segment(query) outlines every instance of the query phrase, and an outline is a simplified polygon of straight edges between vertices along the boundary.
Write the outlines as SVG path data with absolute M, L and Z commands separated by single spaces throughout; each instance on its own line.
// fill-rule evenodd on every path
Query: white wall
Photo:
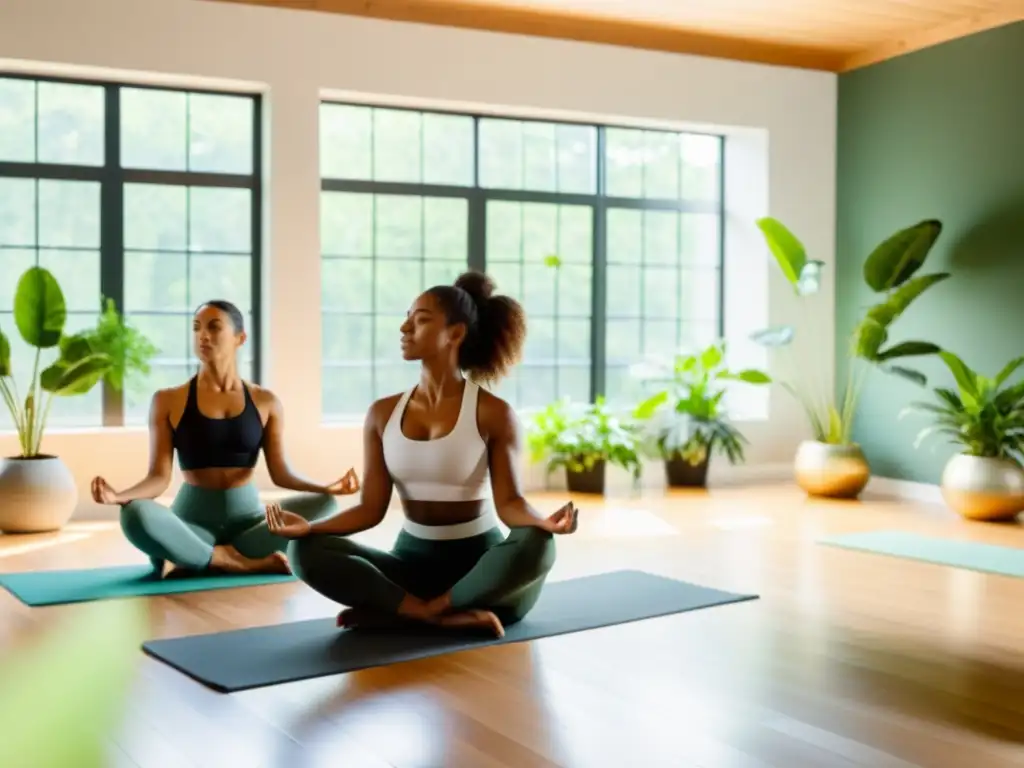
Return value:
M 317 105 L 323 91 L 342 91 L 379 99 L 467 105 L 528 115 L 577 116 L 654 125 L 700 124 L 727 131 L 727 334 L 738 339 L 762 325 L 792 319 L 796 308 L 785 284 L 776 276 L 752 220 L 769 212 L 792 225 L 817 257 L 834 264 L 836 77 L 831 74 L 585 44 L 190 0 L 3 0 L 0 23 L 0 67 L 189 85 L 224 85 L 262 91 L 267 97 L 267 128 L 266 381 L 286 403 L 288 451 L 299 470 L 326 481 L 361 463 L 358 427 L 320 425 L 320 354 Z M 73 433 L 50 430 L 42 449 L 63 456 L 74 472 L 85 496 L 91 476 L 102 473 L 117 487 L 136 481 L 146 467 L 146 433 L 135 428 Z M 749 463 L 755 467 L 787 461 L 807 429 L 799 412 L 783 393 L 772 392 L 767 418 L 741 425 L 751 441 Z M 831 272 L 825 298 L 815 312 L 824 347 L 808 351 L 831 379 L 833 313 Z M 0 455 L 16 454 L 16 439 L 0 433 Z M 725 478 L 730 469 L 720 460 L 712 477 Z M 83 498 L 82 515 L 96 513 Z M 529 472 L 532 486 L 543 473 Z

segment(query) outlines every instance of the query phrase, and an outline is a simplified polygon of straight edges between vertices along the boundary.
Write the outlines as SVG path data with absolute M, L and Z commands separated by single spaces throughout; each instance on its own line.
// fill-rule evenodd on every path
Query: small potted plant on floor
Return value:
M 723 403 L 729 383 L 741 382 L 753 385 L 769 384 L 772 379 L 765 373 L 751 368 L 733 372 L 726 364 L 724 341 L 717 341 L 697 354 L 677 354 L 670 363 L 658 362 L 641 363 L 631 372 L 647 386 L 654 386 L 657 390 L 634 410 L 634 416 L 643 426 L 644 452 L 664 462 L 668 487 L 706 487 L 708 469 L 712 454 L 718 450 L 733 464 L 744 460 L 745 438 L 727 417 Z
M 936 402 L 914 402 L 901 412 L 900 417 L 913 413 L 923 413 L 932 418 L 935 423 L 919 432 L 915 447 L 931 436 L 941 435 L 960 450 L 946 463 L 941 480 L 941 491 L 948 505 L 965 518 L 986 521 L 1011 520 L 1024 510 L 1024 468 L 1020 465 L 1024 452 L 1024 381 L 1007 384 L 1012 376 L 1024 363 L 1024 357 L 1012 360 L 992 379 L 969 368 L 960 357 L 948 351 L 938 353 L 953 375 L 957 389 L 935 388 Z
M 883 298 L 869 309 L 850 335 L 847 349 L 838 353 L 847 360 L 847 379 L 841 398 L 836 398 L 826 385 L 833 360 L 814 356 L 814 350 L 804 350 L 804 364 L 798 363 L 790 348 L 797 331 L 790 325 L 769 328 L 754 335 L 754 341 L 788 354 L 789 373 L 772 377 L 802 404 L 813 435 L 798 446 L 794 467 L 797 483 L 808 495 L 837 498 L 857 498 L 870 479 L 870 466 L 860 446 L 852 440 L 853 420 L 866 375 L 873 367 L 925 386 L 926 376 L 902 363 L 903 358 L 936 354 L 940 347 L 926 341 L 905 341 L 885 347 L 891 326 L 922 293 L 951 276 L 947 272 L 917 275 L 943 228 L 938 220 L 926 220 L 895 232 L 870 253 L 863 266 L 863 279 L 870 290 Z M 821 325 L 810 316 L 810 303 L 819 292 L 824 262 L 809 259 L 801 241 L 777 219 L 763 218 L 757 223 L 779 268 L 798 298 L 811 348 L 817 346 Z
M 78 491 L 72 474 L 60 458 L 40 451 L 53 398 L 85 394 L 102 380 L 119 390 L 128 374 L 137 371 L 148 373 L 148 361 L 157 350 L 138 331 L 125 324 L 109 300 L 93 328 L 71 335 L 65 335 L 66 304 L 59 284 L 50 272 L 40 267 L 32 267 L 21 276 L 17 284 L 14 302 L 14 323 L 21 338 L 35 350 L 34 364 L 23 393 L 16 379 L 24 373 L 12 370 L 10 341 L 0 328 L 0 392 L 19 440 L 20 455 L 5 458 L 0 466 L 0 531 L 7 533 L 31 533 L 59 529 L 71 518 L 78 500 Z M 40 372 L 41 354 L 55 348 L 59 351 L 57 359 Z
M 568 488 L 571 492 L 603 494 L 605 487 L 605 468 L 608 463 L 629 470 L 635 482 L 642 472 L 638 451 L 638 436 L 635 426 L 621 419 L 611 412 L 601 396 L 594 403 L 587 404 L 573 403 L 567 397 L 550 404 L 535 416 L 528 433 L 527 441 L 531 460 L 536 463 L 545 461 L 548 474 L 559 468 L 565 468 Z

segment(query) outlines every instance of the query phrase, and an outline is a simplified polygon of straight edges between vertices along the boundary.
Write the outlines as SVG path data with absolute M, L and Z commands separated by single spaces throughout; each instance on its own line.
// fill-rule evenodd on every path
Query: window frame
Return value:
M 102 301 L 112 300 L 118 313 L 123 313 L 125 304 L 124 191 L 127 184 L 158 184 L 168 186 L 243 189 L 250 191 L 252 329 L 247 329 L 248 339 L 252 346 L 252 375 L 254 384 L 261 382 L 263 371 L 262 347 L 263 197 L 263 96 L 259 93 L 174 85 L 159 85 L 131 81 L 54 76 L 0 69 L 0 78 L 96 87 L 103 88 L 104 100 L 103 127 L 104 161 L 100 166 L 39 162 L 0 161 L 0 177 L 41 180 L 98 182 L 100 186 L 100 294 L 97 298 L 97 314 L 102 311 Z M 251 99 L 253 105 L 252 168 L 249 174 L 121 167 L 121 89 L 165 91 L 173 93 L 217 95 Z M 126 427 L 125 390 L 117 391 L 101 381 L 103 400 L 101 428 Z M 38 95 L 33 124 L 38 138 Z
M 726 190 L 725 186 L 726 136 L 722 133 L 581 120 L 555 119 L 517 115 L 513 112 L 479 112 L 435 107 L 396 105 L 381 101 L 366 101 L 323 97 L 318 105 L 318 126 L 326 105 L 456 116 L 473 119 L 473 173 L 471 185 L 462 185 L 346 179 L 324 176 L 322 166 L 318 168 L 321 195 L 326 192 L 339 192 L 427 197 L 457 197 L 468 201 L 467 269 L 487 270 L 487 202 L 494 201 L 589 206 L 593 209 L 590 358 L 590 402 L 603 395 L 606 391 L 607 265 L 607 211 L 614 208 L 638 211 L 669 211 L 681 213 L 713 213 L 717 218 L 717 302 L 718 312 L 716 333 L 719 338 L 725 337 L 725 316 Z M 553 192 L 487 187 L 480 186 L 480 123 L 487 119 L 556 125 L 585 126 L 596 130 L 595 146 L 594 193 Z M 680 135 L 709 136 L 718 139 L 718 196 L 714 204 L 686 199 L 636 198 L 607 195 L 607 132 L 616 129 Z M 356 414 L 328 414 L 320 410 L 323 423 L 345 421 Z M 330 361 L 321 361 L 322 368 L 331 366 Z

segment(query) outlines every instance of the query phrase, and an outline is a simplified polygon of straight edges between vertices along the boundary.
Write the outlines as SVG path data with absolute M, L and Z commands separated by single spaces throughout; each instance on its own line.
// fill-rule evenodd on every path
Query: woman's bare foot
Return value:
M 503 637 L 505 633 L 502 623 L 493 612 L 482 610 L 467 610 L 446 614 L 437 618 L 435 623 L 443 628 L 458 629 L 480 630 L 499 638 Z
M 279 551 L 262 558 L 250 558 L 243 555 L 231 545 L 216 545 L 214 549 L 210 564 L 210 569 L 232 573 L 260 573 L 291 574 L 290 566 L 285 555 Z

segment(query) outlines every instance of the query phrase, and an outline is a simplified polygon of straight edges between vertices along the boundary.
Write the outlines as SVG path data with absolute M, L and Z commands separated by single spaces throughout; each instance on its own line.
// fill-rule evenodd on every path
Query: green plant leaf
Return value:
M 101 768 L 109 763 L 108 744 L 124 711 L 126 696 L 137 662 L 139 645 L 144 641 L 147 628 L 146 610 L 142 601 L 116 600 L 93 603 L 66 619 L 63 626 L 50 630 L 20 649 L 7 653 L 0 674 L 3 684 L 0 690 L 0 765 L 39 768 Z
M 885 326 L 869 315 L 858 324 L 853 333 L 853 354 L 865 360 L 876 361 L 881 347 L 888 339 L 888 333 Z
M 81 333 L 71 336 L 63 336 L 60 342 L 60 361 L 69 365 L 80 361 L 94 354 L 94 351 L 87 334 Z
M 758 385 L 771 383 L 772 379 L 769 375 L 761 371 L 754 369 L 745 369 L 735 373 L 728 372 L 720 374 L 717 378 L 721 379 L 735 381 L 740 381 L 745 383 Z
M 21 336 L 30 345 L 37 348 L 49 348 L 59 345 L 67 315 L 65 300 L 59 284 L 49 271 L 40 267 L 30 267 L 20 278 L 16 288 L 14 304 L 14 320 Z
M 937 220 L 926 220 L 896 232 L 876 247 L 865 262 L 863 270 L 865 282 L 876 292 L 888 291 L 901 285 L 911 278 L 924 264 L 928 254 L 942 232 L 942 224 Z
M 934 273 L 913 278 L 903 284 L 892 292 L 887 299 L 868 310 L 867 316 L 885 327 L 890 325 L 924 292 L 933 286 L 949 278 L 950 273 Z
M 828 409 L 828 429 L 826 442 L 833 444 L 838 444 L 842 442 L 842 437 L 844 433 L 842 418 L 838 410 L 833 404 L 829 404 Z
M 978 396 L 977 379 L 977 374 L 971 369 L 955 354 L 946 350 L 937 353 L 952 373 L 960 391 L 960 398 L 964 405 L 970 407 L 977 405 Z
M 1003 385 L 1021 365 L 1024 365 L 1024 357 L 1019 357 L 1006 364 L 1002 370 L 996 375 L 994 382 L 997 389 Z
M 7 377 L 12 376 L 11 357 L 11 350 L 9 341 L 2 331 L 0 331 L 0 377 Z
M 716 368 L 722 363 L 723 355 L 721 348 L 717 344 L 712 344 L 702 351 L 699 358 L 700 365 L 707 371 Z
M 634 411 L 634 418 L 642 420 L 650 419 L 654 414 L 668 399 L 669 395 L 668 391 L 661 391 L 639 404 Z
M 73 396 L 83 394 L 92 389 L 103 377 L 111 365 L 110 357 L 100 354 L 94 354 L 70 364 L 60 359 L 44 370 L 40 376 L 40 385 L 43 390 L 58 396 Z
M 903 378 L 922 387 L 927 385 L 927 379 L 925 375 L 918 371 L 901 366 L 886 363 L 878 366 L 883 372 Z
M 939 346 L 929 342 L 917 341 L 906 341 L 895 345 L 883 351 L 879 351 L 874 359 L 878 361 L 883 361 L 901 357 L 920 356 L 936 354 L 942 350 Z
M 776 347 L 785 346 L 791 343 L 795 335 L 793 326 L 785 325 L 787 326 L 776 326 L 753 333 L 750 337 L 753 342 L 769 347 Z
M 783 224 L 777 219 L 770 217 L 765 217 L 757 220 L 756 224 L 761 231 L 786 280 L 796 289 L 798 285 L 802 271 L 807 261 L 806 249 L 797 237 Z

